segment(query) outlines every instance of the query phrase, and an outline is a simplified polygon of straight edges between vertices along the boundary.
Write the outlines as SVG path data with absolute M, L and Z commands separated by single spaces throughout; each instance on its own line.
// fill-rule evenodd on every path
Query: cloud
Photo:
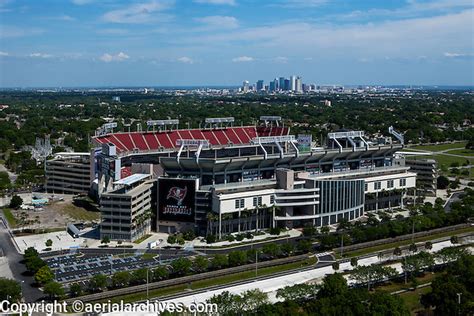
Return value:
M 474 56 L 474 54 L 472 53 L 468 54 L 464 53 L 459 53 L 445 52 L 443 55 L 448 58 L 459 59 L 473 58 Z
M 333 59 L 350 55 L 353 59 L 386 56 L 396 57 L 417 56 L 438 57 L 447 51 L 472 51 L 472 33 L 467 25 L 471 24 L 474 10 L 465 10 L 458 13 L 441 15 L 430 17 L 383 21 L 368 23 L 349 24 L 331 23 L 279 23 L 259 27 L 241 28 L 237 31 L 218 33 L 199 34 L 180 39 L 180 44 L 185 43 L 192 45 L 198 45 L 207 49 L 221 49 L 228 46 L 242 47 L 258 50 L 261 55 L 270 55 L 276 52 L 291 51 L 293 56 L 301 56 L 316 55 Z
M 71 2 L 76 5 L 83 5 L 88 4 L 93 2 L 95 0 L 72 0 Z
M 129 34 L 129 31 L 126 29 L 113 28 L 110 28 L 106 29 L 98 30 L 97 33 L 103 35 L 124 35 Z
M 233 29 L 238 27 L 239 25 L 238 21 L 235 17 L 229 16 L 221 16 L 215 15 L 217 16 L 208 16 L 200 18 L 196 18 L 195 20 L 206 25 L 211 28 L 218 28 Z
M 119 54 L 113 55 L 106 53 L 102 55 L 99 59 L 106 63 L 113 62 L 120 62 L 129 59 L 130 57 L 126 54 L 122 52 L 117 53 Z
M 54 56 L 50 54 L 42 53 L 34 52 L 36 53 L 32 53 L 28 55 L 28 57 L 35 58 L 41 58 L 45 59 L 54 57 Z
M 360 11 L 362 10 L 356 10 L 349 13 L 330 15 L 325 18 L 329 19 L 346 20 L 352 21 L 365 19 L 384 18 L 393 19 L 406 18 L 425 17 L 428 15 L 442 12 L 447 13 L 453 13 L 457 10 L 469 9 L 474 7 L 472 0 L 436 0 L 428 2 L 419 2 L 415 0 L 409 0 L 405 6 L 394 9 L 379 9 L 379 8 Z
M 251 62 L 255 60 L 253 57 L 245 56 L 242 56 L 234 58 L 233 57 L 232 62 Z
M 9 56 L 9 53 L 7 52 L 0 51 L 0 57 L 4 57 Z
M 288 62 L 288 58 L 283 56 L 279 56 L 272 59 L 272 61 L 276 63 L 283 63 L 283 64 Z
M 44 30 L 39 28 L 20 28 L 15 26 L 1 25 L 0 30 L 0 38 L 11 38 L 24 37 L 38 35 L 44 33 Z
M 168 1 L 157 1 L 155 0 L 150 2 L 144 3 L 134 4 L 124 8 L 110 11 L 104 14 L 102 18 L 105 22 L 114 23 L 144 24 L 157 21 L 162 21 L 169 20 L 171 16 L 164 14 L 158 13 L 171 7 L 174 2 L 170 0 Z
M 76 19 L 68 15 L 62 15 L 58 17 L 57 16 L 57 20 L 66 21 L 75 21 Z
M 222 5 L 232 5 L 232 6 L 236 5 L 236 1 L 234 0 L 194 0 L 195 3 L 205 4 Z
M 283 7 L 292 8 L 307 8 L 318 7 L 327 3 L 329 1 L 327 0 L 285 0 L 278 4 L 278 5 Z
M 194 60 L 189 57 L 184 56 L 179 58 L 176 60 L 182 63 L 189 64 L 193 64 L 194 62 Z

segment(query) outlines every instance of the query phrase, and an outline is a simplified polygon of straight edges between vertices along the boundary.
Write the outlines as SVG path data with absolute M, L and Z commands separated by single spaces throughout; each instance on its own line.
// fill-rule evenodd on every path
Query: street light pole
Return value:
M 146 285 L 147 301 L 149 298 L 149 267 L 147 267 Z
M 257 279 L 258 276 L 258 250 L 256 250 L 255 259 L 255 275 Z

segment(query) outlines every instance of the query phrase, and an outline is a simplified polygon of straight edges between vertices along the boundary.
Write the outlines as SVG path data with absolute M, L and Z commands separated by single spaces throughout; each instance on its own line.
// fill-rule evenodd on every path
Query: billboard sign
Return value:
M 298 134 L 297 140 L 298 142 L 298 147 L 300 150 L 301 151 L 309 151 L 311 150 L 312 140 L 312 135 L 310 134 Z
M 159 178 L 158 181 L 158 221 L 194 222 L 195 218 L 194 211 L 195 201 L 196 179 L 191 179 Z

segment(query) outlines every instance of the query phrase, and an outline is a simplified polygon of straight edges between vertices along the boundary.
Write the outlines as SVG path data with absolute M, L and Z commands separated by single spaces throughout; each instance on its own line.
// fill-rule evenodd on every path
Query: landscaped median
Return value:
M 175 294 L 186 289 L 197 289 L 255 278 L 256 274 L 260 277 L 266 275 L 297 269 L 306 266 L 317 264 L 317 258 L 306 254 L 267 261 L 256 264 L 250 264 L 208 272 L 182 277 L 170 279 L 152 283 L 111 290 L 103 292 L 91 294 L 66 300 L 68 303 L 78 299 L 84 302 L 88 302 L 108 300 L 117 301 L 123 300 L 129 302 L 146 299 L 146 292 L 148 287 L 149 297 L 155 297 Z
M 343 257 L 349 257 L 360 256 L 390 249 L 397 247 L 410 245 L 412 243 L 428 241 L 440 238 L 449 237 L 455 235 L 460 235 L 474 233 L 474 227 L 469 224 L 460 224 L 458 225 L 450 226 L 416 233 L 399 236 L 394 238 L 390 238 L 351 245 L 343 248 Z M 334 248 L 333 250 L 340 258 L 341 248 Z

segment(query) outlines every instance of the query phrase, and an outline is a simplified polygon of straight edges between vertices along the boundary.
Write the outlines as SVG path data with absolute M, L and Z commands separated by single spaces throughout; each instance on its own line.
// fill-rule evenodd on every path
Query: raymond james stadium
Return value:
M 292 135 L 279 116 L 262 116 L 257 126 L 234 126 L 234 118 L 206 118 L 199 129 L 178 129 L 179 120 L 164 120 L 148 121 L 146 132 L 137 124 L 137 131 L 117 132 L 115 122 L 104 124 L 92 139 L 95 149 L 90 153 L 60 153 L 46 163 L 46 191 L 56 193 L 88 193 L 99 201 L 101 213 L 100 236 L 116 240 L 134 241 L 151 231 L 170 233 L 193 230 L 199 236 L 214 235 L 220 238 L 230 233 L 276 227 L 299 228 L 309 225 L 320 226 L 335 224 L 343 219 L 351 221 L 361 219 L 366 211 L 403 206 L 406 190 L 415 187 L 416 176 L 405 164 L 404 158 L 395 153 L 403 148 L 403 137 L 391 128 L 387 131 L 391 137 L 368 137 L 361 131 L 343 130 L 328 134 L 323 147 L 314 147 L 310 135 Z

